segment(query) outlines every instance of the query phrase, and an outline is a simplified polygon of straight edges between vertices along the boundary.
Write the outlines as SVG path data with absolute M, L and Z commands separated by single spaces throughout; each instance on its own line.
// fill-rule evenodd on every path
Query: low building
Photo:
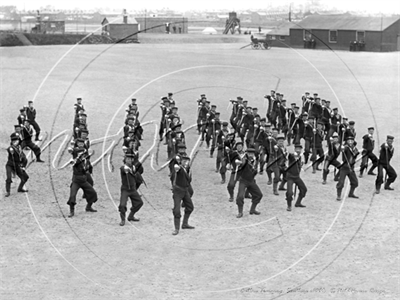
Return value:
M 188 19 L 184 17 L 151 17 L 147 16 L 145 17 L 136 17 L 136 21 L 138 22 L 139 26 L 141 32 L 152 33 L 162 33 L 181 34 L 188 33 Z
M 292 47 L 300 47 L 320 49 L 348 50 L 365 51 L 400 51 L 400 17 L 364 17 L 344 15 L 311 15 L 300 22 L 294 27 L 290 28 L 290 42 Z
M 137 41 L 138 37 L 139 25 L 135 18 L 128 16 L 125 9 L 123 15 L 115 18 L 110 18 L 110 21 L 106 16 L 101 23 L 102 27 L 102 35 L 106 35 L 112 38 L 117 40 L 126 39 L 132 41 Z
M 277 28 L 272 30 L 268 32 L 266 36 L 269 44 L 274 47 L 291 47 L 290 30 L 292 28 L 296 26 L 296 24 L 291 22 L 288 22 L 283 24 Z

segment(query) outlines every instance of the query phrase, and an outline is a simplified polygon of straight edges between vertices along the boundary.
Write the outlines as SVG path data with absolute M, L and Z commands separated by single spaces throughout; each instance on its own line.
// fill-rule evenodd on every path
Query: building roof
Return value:
M 311 15 L 306 18 L 298 23 L 298 28 L 313 29 L 340 30 L 351 30 L 374 31 L 379 31 L 384 30 L 391 25 L 400 19 L 399 17 L 365 17 L 342 15 Z
M 295 23 L 289 22 L 283 24 L 282 25 L 275 29 L 273 29 L 266 34 L 269 35 L 279 35 L 284 36 L 282 35 L 289 36 L 290 34 L 290 28 L 292 28 L 297 27 Z
M 115 17 L 108 17 L 110 18 L 105 17 L 102 21 L 101 24 L 105 25 L 103 24 L 106 22 L 110 24 L 124 24 L 123 20 L 123 16 L 122 15 Z M 138 24 L 138 23 L 134 17 L 128 15 L 127 22 L 127 24 Z

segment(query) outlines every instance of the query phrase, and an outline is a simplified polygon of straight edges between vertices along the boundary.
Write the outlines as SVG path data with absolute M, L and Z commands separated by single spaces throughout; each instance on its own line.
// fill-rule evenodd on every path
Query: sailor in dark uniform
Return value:
M 143 167 L 141 163 L 137 160 L 135 161 L 135 154 L 128 152 L 125 156 L 124 161 L 124 165 L 120 167 L 121 182 L 122 180 L 121 190 L 120 203 L 118 208 L 120 213 L 121 223 L 120 221 L 120 226 L 124 226 L 125 222 L 127 207 L 128 198 L 132 201 L 132 206 L 128 217 L 128 221 L 140 221 L 140 219 L 135 217 L 135 215 L 140 209 L 143 205 L 143 202 L 137 190 L 140 184 L 141 180 L 141 175 L 143 172 Z
M 22 129 L 22 145 L 21 145 L 23 149 L 26 147 L 32 150 L 34 153 L 36 157 L 36 161 L 39 162 L 44 162 L 41 158 L 41 149 L 36 144 L 32 142 L 33 131 L 31 126 L 29 120 L 26 119 L 24 122 L 24 125 Z
M 339 181 L 336 186 L 337 190 L 337 199 L 339 202 L 342 198 L 341 195 L 344 185 L 346 177 L 348 177 L 350 181 L 350 191 L 348 197 L 353 198 L 360 198 L 354 194 L 354 192 L 358 185 L 358 181 L 357 177 L 355 173 L 354 167 L 357 157 L 359 153 L 354 143 L 354 136 L 350 135 L 347 135 L 346 143 L 342 149 L 342 158 L 343 162 L 340 168 L 340 172 Z
M 17 190 L 19 192 L 28 192 L 24 189 L 24 185 L 29 178 L 25 170 L 27 164 L 27 160 L 25 155 L 20 144 L 20 137 L 18 133 L 12 133 L 10 137 L 11 141 L 10 146 L 7 148 L 8 158 L 6 165 L 6 188 L 5 186 L 6 192 L 5 197 L 10 197 L 10 191 L 12 180 L 12 174 L 16 174 L 21 180 Z
M 181 228 L 184 229 L 194 229 L 194 226 L 189 225 L 188 221 L 190 216 L 194 209 L 194 206 L 191 198 L 191 194 L 190 190 L 191 184 L 190 158 L 186 156 L 182 156 L 180 162 L 175 163 L 172 175 L 173 189 L 172 187 L 174 205 L 173 209 L 174 221 L 174 225 L 175 229 L 172 234 L 176 236 L 179 232 L 180 227 L 181 211 L 181 205 L 182 201 L 185 209 L 184 217 Z
M 27 119 L 29 120 L 35 131 L 35 141 L 40 141 L 40 131 L 41 131 L 40 127 L 36 121 L 36 110 L 33 106 L 33 101 L 28 101 L 28 107 L 26 110 Z
M 384 188 L 386 190 L 393 190 L 393 188 L 389 185 L 396 180 L 397 174 L 393 167 L 391 166 L 390 162 L 392 158 L 394 153 L 394 149 L 393 144 L 394 137 L 388 134 L 387 138 L 386 143 L 382 144 L 380 149 L 380 153 L 378 163 L 378 173 L 377 178 L 375 183 L 376 187 L 376 193 L 379 194 L 381 186 L 383 182 L 383 168 L 386 172 L 386 177 Z
M 288 166 L 286 170 L 287 190 L 286 195 L 287 207 L 287 211 L 291 211 L 291 205 L 293 198 L 293 185 L 297 186 L 299 190 L 298 198 L 295 204 L 295 207 L 306 207 L 301 202 L 305 196 L 307 192 L 307 188 L 304 183 L 300 176 L 302 165 L 301 157 L 302 145 L 300 144 L 295 144 L 294 146 L 295 152 L 288 154 Z
M 245 194 L 247 192 L 251 195 L 252 203 L 250 210 L 250 215 L 258 215 L 261 213 L 255 209 L 263 197 L 263 195 L 261 191 L 255 180 L 255 177 L 257 173 L 255 166 L 255 150 L 252 148 L 248 148 L 247 153 L 243 156 L 237 156 L 235 160 L 238 169 L 237 174 L 239 182 L 238 195 L 237 193 L 236 203 L 238 207 L 238 213 L 237 218 L 241 218 L 243 215 L 243 210 Z
M 361 178 L 363 175 L 364 169 L 365 171 L 368 167 L 368 162 L 369 158 L 372 162 L 372 165 L 369 171 L 368 170 L 368 175 L 377 175 L 373 172 L 376 167 L 377 167 L 378 163 L 378 159 L 374 153 L 373 152 L 375 144 L 374 138 L 373 137 L 374 131 L 374 127 L 369 127 L 368 130 L 368 134 L 363 135 L 363 145 L 362 156 L 362 160 L 360 168 L 360 173 L 359 177 Z

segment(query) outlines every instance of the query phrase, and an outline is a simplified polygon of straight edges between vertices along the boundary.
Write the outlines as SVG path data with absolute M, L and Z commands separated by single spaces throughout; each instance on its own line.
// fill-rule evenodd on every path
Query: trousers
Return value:
M 127 206 L 128 198 L 130 199 L 132 204 L 131 211 L 134 214 L 139 211 L 142 206 L 143 206 L 143 202 L 139 194 L 136 189 L 127 190 L 123 189 L 121 189 L 120 203 L 118 208 L 120 213 L 125 213 L 127 210 Z

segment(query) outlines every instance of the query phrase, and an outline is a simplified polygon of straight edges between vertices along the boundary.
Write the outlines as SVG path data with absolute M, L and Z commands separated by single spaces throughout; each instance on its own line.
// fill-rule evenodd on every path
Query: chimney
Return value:
M 128 17 L 126 9 L 124 9 L 123 12 L 123 23 L 126 24 L 128 23 Z

